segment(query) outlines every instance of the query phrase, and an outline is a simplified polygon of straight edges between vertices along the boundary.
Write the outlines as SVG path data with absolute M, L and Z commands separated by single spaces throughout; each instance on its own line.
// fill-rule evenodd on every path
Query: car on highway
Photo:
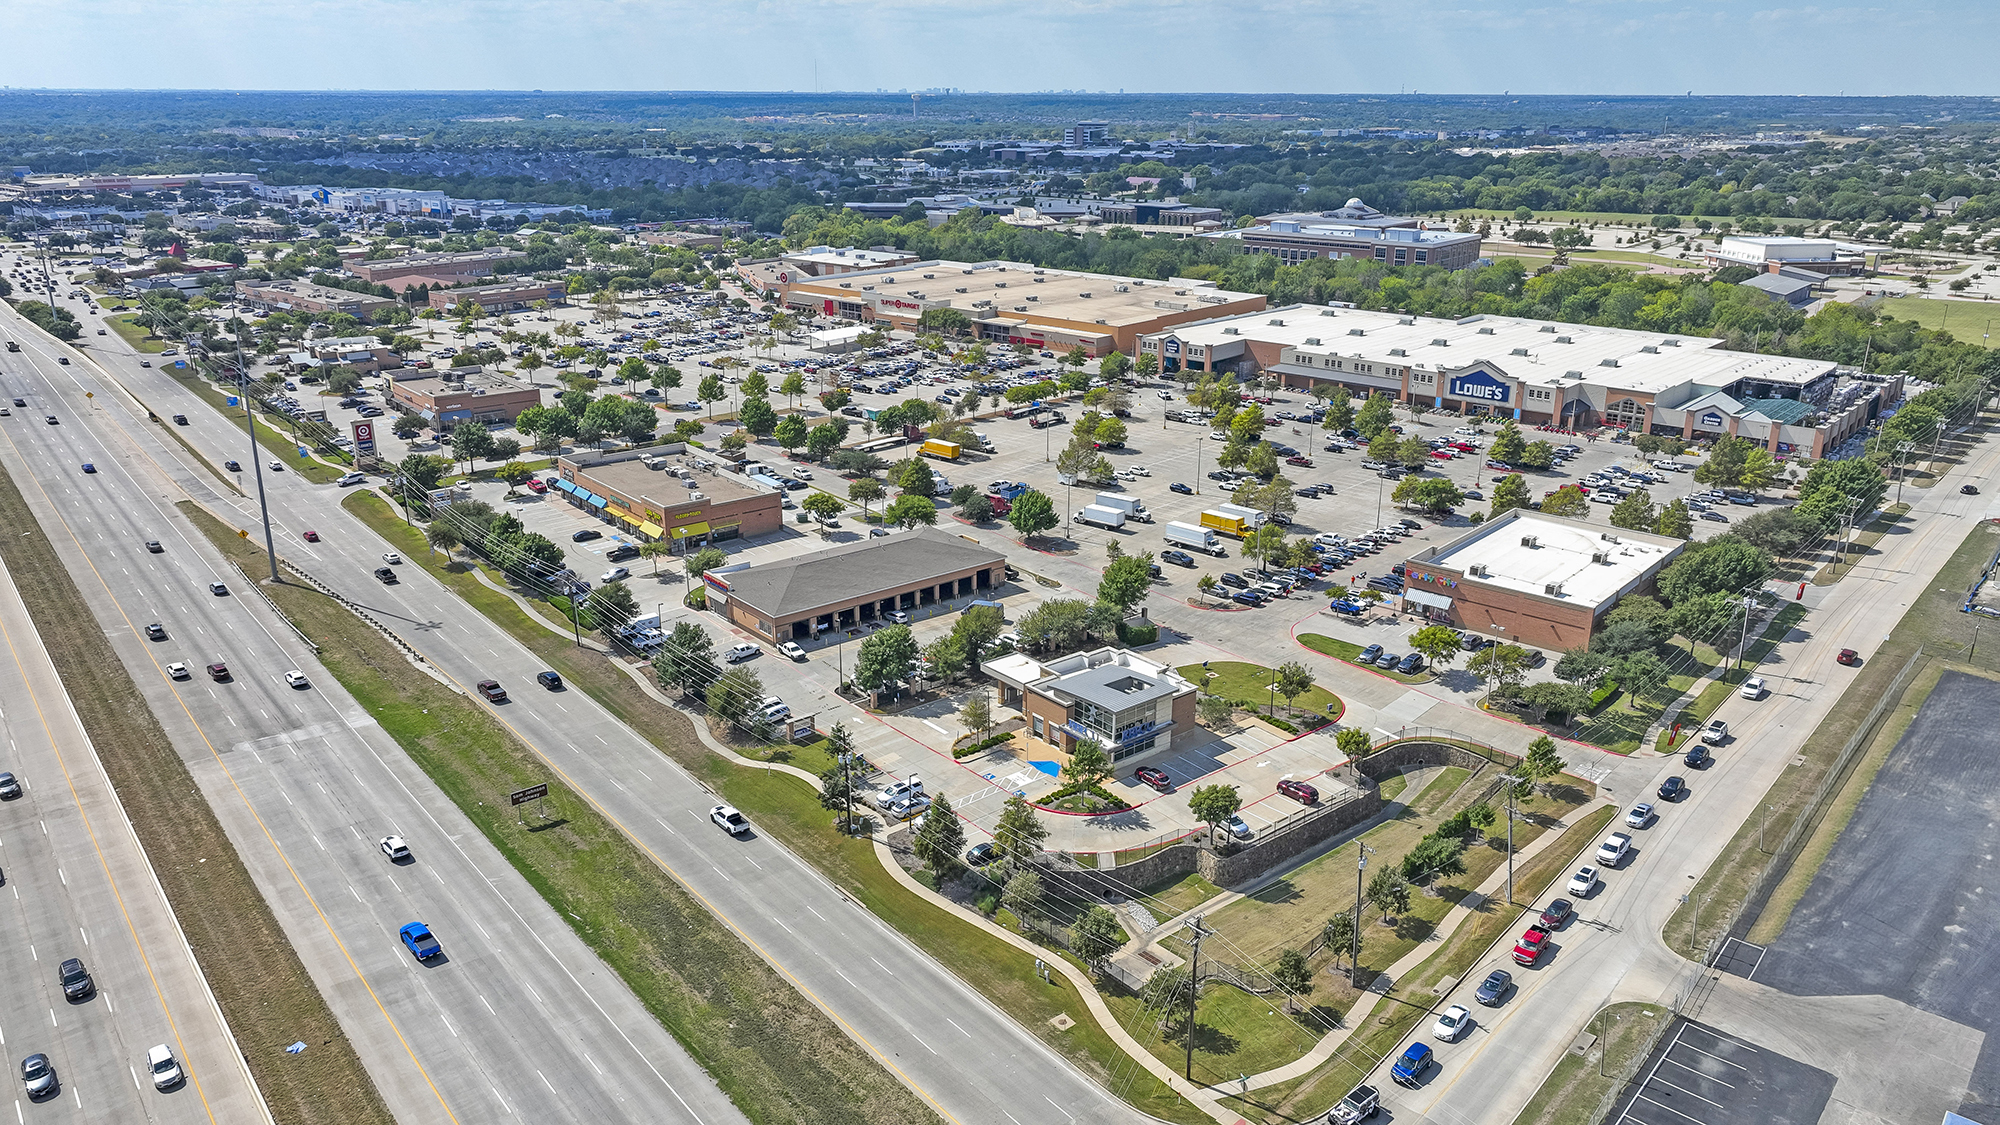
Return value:
M 171 679 L 177 680 L 189 678 L 190 674 L 186 664 L 177 662 L 167 664 L 166 669 Z
M 1688 792 L 1683 778 L 1677 775 L 1666 778 L 1656 790 L 1656 794 L 1660 799 L 1671 802 L 1681 800 Z
M 52 1063 L 46 1054 L 38 1052 L 25 1057 L 21 1064 L 22 1078 L 26 1094 L 32 1102 L 56 1094 L 59 1089 L 59 1080 Z
M 545 670 L 538 673 L 536 677 L 537 682 L 549 690 L 563 690 L 564 683 L 559 673 L 552 670 Z
M 399 565 L 404 561 L 398 552 L 385 552 L 381 557 L 383 562 L 394 565 Z
M 1859 666 L 1861 660 L 1856 650 L 1849 648 L 1840 651 L 1836 658 L 1837 663 L 1848 666 Z
M 1412 1042 L 1392 1066 L 1391 1079 L 1399 1085 L 1415 1089 L 1434 1062 L 1434 1055 L 1428 1044 L 1421 1042 Z
M 1472 1021 L 1471 1013 L 1465 1006 L 1453 1004 L 1440 1014 L 1433 1025 L 1432 1031 L 1433 1037 L 1441 1041 L 1454 1042 L 1468 1030 Z
M 87 474 L 96 474 L 97 470 L 93 462 L 84 462 L 81 466 L 83 472 Z
M 1552 900 L 1539 916 L 1538 927 L 1551 932 L 1562 927 L 1574 913 L 1573 906 L 1570 900 L 1560 898 Z
M 1547 930 L 1537 924 L 1529 927 L 1518 940 L 1512 951 L 1513 960 L 1524 966 L 1531 966 L 1535 964 L 1545 947 L 1549 935 Z
M 399 578 L 395 570 L 387 566 L 375 568 L 373 574 L 378 580 L 386 584 L 399 584 Z
M 1739 695 L 1743 698 L 1754 700 L 1761 699 L 1766 692 L 1766 683 L 1761 677 L 1751 677 L 1742 684 Z
M 227 596 L 229 592 L 226 584 L 220 581 L 214 581 L 209 584 L 209 589 L 212 594 L 216 596 Z
M 709 811 L 709 819 L 718 826 L 733 835 L 740 835 L 749 831 L 750 826 L 746 818 L 732 806 L 723 804 L 712 807 Z
M 274 472 L 283 472 L 285 467 L 281 461 L 273 460 L 268 463 L 268 467 Z
M 1285 778 L 1277 783 L 1276 790 L 1279 794 L 1289 797 L 1305 805 L 1312 805 L 1318 801 L 1319 795 L 1315 787 L 1303 782 Z
M 489 702 L 493 703 L 506 702 L 508 698 L 506 691 L 497 681 L 489 679 L 480 681 L 476 685 L 476 690 Z
M 159 541 L 155 540 L 149 540 L 145 542 L 145 546 L 149 553 L 163 553 L 163 547 Z
M 302 533 L 303 540 L 309 542 L 319 542 L 322 540 L 316 530 L 307 530 Z
M 229 681 L 232 677 L 226 663 L 218 661 L 207 665 L 206 670 L 212 680 L 220 682 Z
M 1169 485 L 1170 491 L 1177 494 L 1188 495 L 1193 495 L 1195 490 L 1190 486 L 1184 483 L 1178 482 L 1174 482 Z
M 573 542 L 585 542 L 595 540 L 602 537 L 602 533 L 595 529 L 585 529 L 574 532 L 571 538 Z
M 1380 1106 L 1380 1092 L 1371 1086 L 1361 1085 L 1356 1087 L 1329 1111 L 1326 1121 L 1331 1125 L 1354 1125 L 1377 1116 Z
M 147 1049 L 147 1066 L 156 1090 L 165 1091 L 173 1088 L 184 1081 L 184 1073 L 168 1044 L 159 1044 Z
M 991 842 L 982 842 L 971 847 L 965 854 L 965 861 L 969 867 L 980 867 L 990 864 L 999 858 L 998 848 Z
M 297 689 L 310 688 L 310 683 L 306 675 L 301 670 L 293 669 L 284 672 L 283 677 L 288 686 Z
M 69 958 L 61 961 L 58 970 L 58 980 L 66 999 L 74 1002 L 86 999 L 94 993 L 95 989 L 94 981 L 80 958 Z
M 1962 485 L 1959 491 L 1964 495 L 1979 495 L 1979 489 L 1974 485 L 1970 484 Z
M 440 956 L 442 952 L 441 944 L 422 921 L 413 921 L 402 926 L 399 931 L 400 938 L 414 957 L 421 962 Z
M 1727 740 L 1729 736 L 1727 721 L 1719 718 L 1714 718 L 1709 721 L 1703 729 L 1700 736 L 1702 742 L 1710 744 L 1719 744 Z
M 1588 898 L 1600 883 L 1596 867 L 1587 865 L 1578 868 L 1571 877 L 1567 885 L 1567 893 L 1577 898 Z
M 1601 842 L 1596 854 L 1598 863 L 1604 866 L 1615 868 L 1624 860 L 1631 848 L 1631 837 L 1623 833 L 1614 833 Z
M 1172 787 L 1171 777 L 1163 770 L 1150 766 L 1142 766 L 1134 771 L 1134 779 L 1161 793 L 1171 792 Z
M 240 463 L 235 460 L 226 460 L 223 465 L 227 471 L 240 473 L 242 470 Z
M 405 841 L 398 835 L 389 835 L 380 839 L 378 846 L 382 853 L 392 862 L 399 862 L 412 859 L 412 854 Z
M 15 397 L 12 401 L 13 406 L 18 407 L 26 407 L 27 404 L 24 398 Z
M 57 417 L 53 415 L 49 415 L 44 418 L 47 425 L 58 425 L 59 421 Z
M 1482 982 L 1475 991 L 1474 999 L 1483 1006 L 1495 1007 L 1500 1005 L 1512 987 L 1512 975 L 1503 969 L 1494 969 Z
M 167 640 L 167 633 L 161 623 L 148 623 L 144 628 L 147 637 L 151 640 Z
M 1656 816 L 1656 810 L 1650 802 L 1640 802 L 1627 811 L 1624 818 L 1624 822 L 1627 826 L 1638 829 L 1648 828 Z
M 1698 770 L 1705 768 L 1713 759 L 1706 747 L 1698 743 L 1689 746 L 1684 757 L 1684 763 L 1688 768 Z

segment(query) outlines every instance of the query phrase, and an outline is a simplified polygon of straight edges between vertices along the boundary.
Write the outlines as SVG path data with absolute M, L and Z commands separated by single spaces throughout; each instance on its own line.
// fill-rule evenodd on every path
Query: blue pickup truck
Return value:
M 401 927 L 400 935 L 403 942 L 413 955 L 421 962 L 440 956 L 442 952 L 441 945 L 423 922 L 411 922 Z

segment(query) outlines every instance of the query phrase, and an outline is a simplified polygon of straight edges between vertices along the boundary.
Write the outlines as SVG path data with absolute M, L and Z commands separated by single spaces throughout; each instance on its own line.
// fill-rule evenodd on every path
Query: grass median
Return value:
M 1593 1125 L 1614 1090 L 1624 1084 L 1623 1075 L 1641 1059 L 1662 1028 L 1662 1021 L 1672 1018 L 1665 1008 L 1654 1004 L 1627 1002 L 1600 1009 L 1588 1026 L 1596 1038 L 1586 1052 L 1566 1051 L 1528 1104 L 1514 1120 L 1515 1125 Z
M 410 563 L 425 567 L 564 677 L 569 686 L 588 695 L 665 754 L 675 759 L 805 860 L 1079 1068 L 1136 1107 L 1163 1119 L 1195 1125 L 1210 1120 L 1149 1073 L 1137 1069 L 1101 1028 L 1080 997 L 1058 976 L 1054 985 L 1044 983 L 1034 971 L 1034 957 L 921 898 L 884 871 L 871 843 L 838 836 L 812 788 L 788 775 L 741 767 L 703 747 L 687 715 L 657 701 L 603 655 L 581 649 L 532 620 L 516 603 L 469 575 L 470 562 L 445 562 L 423 546 L 421 532 L 402 523 L 377 495 L 356 492 L 342 503 L 404 552 Z M 1051 1021 L 1065 1015 L 1072 1026 L 1060 1031 Z
M 551 778 L 549 768 L 478 704 L 425 675 L 414 673 L 403 652 L 340 604 L 304 585 L 262 585 L 288 617 L 321 645 L 321 662 L 630 989 L 754 1122 L 934 1122 L 940 1119 L 909 1089 L 900 1083 L 586 799 Z M 217 547 L 254 575 L 266 567 L 262 550 L 191 504 L 182 507 Z M 500 795 L 547 781 L 557 823 L 532 830 L 522 828 Z
M 48 538 L 34 531 L 36 522 L 10 477 L 0 471 L 0 520 L 16 532 L 0 537 L 0 552 L 119 800 L 272 1114 L 287 1125 L 391 1125 L 393 1118 L 358 1056 L 294 950 L 209 804 L 188 797 L 198 786 L 109 642 Z M 312 1048 L 301 1056 L 286 1055 L 283 1046 L 302 1039 Z

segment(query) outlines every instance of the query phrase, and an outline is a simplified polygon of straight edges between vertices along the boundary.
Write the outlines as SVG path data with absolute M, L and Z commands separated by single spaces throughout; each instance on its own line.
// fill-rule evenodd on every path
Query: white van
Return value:
M 748 643 L 738 643 L 730 648 L 726 654 L 726 658 L 729 663 L 737 663 L 755 656 L 759 651 L 756 645 Z

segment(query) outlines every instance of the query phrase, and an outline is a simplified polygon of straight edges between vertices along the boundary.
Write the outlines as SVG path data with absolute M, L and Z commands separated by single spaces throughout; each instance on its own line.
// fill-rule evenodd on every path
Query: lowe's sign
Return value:
M 1505 404 L 1510 401 L 1511 389 L 1508 384 L 1483 371 L 1477 370 L 1450 379 L 1449 394 L 1458 399 Z

